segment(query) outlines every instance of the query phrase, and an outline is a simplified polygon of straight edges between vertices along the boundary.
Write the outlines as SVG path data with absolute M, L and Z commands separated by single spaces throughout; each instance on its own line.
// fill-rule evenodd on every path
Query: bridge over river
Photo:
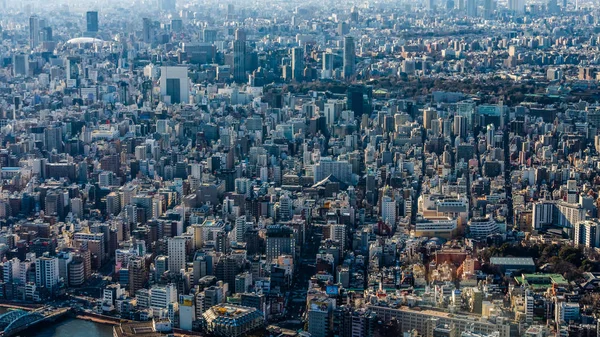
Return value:
M 68 313 L 71 308 L 55 308 L 47 306 L 31 311 L 27 311 L 20 309 L 10 311 L 4 314 L 0 315 L 0 337 L 11 337 L 24 330 L 32 327 L 43 322 L 51 322 Z

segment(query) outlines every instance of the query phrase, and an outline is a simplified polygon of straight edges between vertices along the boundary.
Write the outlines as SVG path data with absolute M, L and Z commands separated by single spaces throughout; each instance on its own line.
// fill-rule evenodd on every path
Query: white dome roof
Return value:
M 99 39 L 88 37 L 77 37 L 79 38 L 74 38 L 70 40 L 67 41 L 68 44 L 90 44 L 103 43 L 104 41 Z

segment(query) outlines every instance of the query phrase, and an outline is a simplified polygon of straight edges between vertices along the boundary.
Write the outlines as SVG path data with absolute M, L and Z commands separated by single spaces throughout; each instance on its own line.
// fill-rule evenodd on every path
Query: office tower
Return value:
M 233 45 L 233 76 L 235 82 L 242 83 L 247 81 L 246 72 L 245 62 L 246 56 L 246 36 L 245 31 L 238 29 L 235 32 L 235 39 Z
M 494 9 L 493 6 L 494 8 L 493 0 L 484 0 L 484 10 L 483 12 L 484 18 L 488 19 L 492 17 Z
M 47 151 L 55 150 L 59 153 L 63 151 L 62 136 L 62 129 L 59 127 L 50 126 L 44 129 L 44 144 Z
M 465 117 L 461 116 L 454 116 L 454 134 L 458 137 L 462 139 L 466 138 L 467 134 L 467 121 Z
M 51 27 L 45 26 L 47 27 L 43 27 L 41 31 L 42 42 L 49 42 L 53 40 L 53 31 Z
M 292 78 L 297 81 L 301 81 L 302 79 L 303 72 L 304 68 L 304 52 L 302 48 L 300 47 L 296 47 L 292 49 Z
M 324 79 L 329 79 L 331 78 L 333 74 L 334 54 L 326 52 L 322 55 L 323 66 L 322 64 L 322 73 L 321 77 Z
M 78 84 L 79 79 L 80 81 L 80 70 L 81 58 L 75 56 L 71 56 L 66 59 L 67 82 L 68 81 L 67 85 L 71 87 L 76 87 Z
M 426 130 L 431 129 L 432 121 L 433 120 L 437 119 L 437 111 L 433 108 L 425 108 L 423 112 L 423 125 Z
M 130 258 L 128 264 L 127 270 L 128 276 L 128 283 L 130 297 L 131 296 L 136 293 L 137 290 L 144 288 L 148 279 L 148 275 L 144 259 L 140 257 L 135 256 Z
M 164 11 L 174 11 L 176 8 L 176 0 L 160 0 L 160 9 Z
M 289 226 L 273 225 L 267 228 L 266 239 L 266 249 L 267 261 L 270 262 L 275 259 L 281 255 L 295 255 L 295 242 L 293 230 Z
M 153 26 L 152 22 L 150 18 L 143 18 L 142 39 L 144 43 L 152 43 L 153 41 Z
M 168 239 L 168 254 L 169 258 L 168 263 L 170 273 L 179 273 L 183 269 L 185 269 L 186 261 L 186 238 L 179 236 L 171 238 Z
M 352 6 L 350 16 L 351 21 L 357 23 L 355 22 L 359 22 L 359 12 L 356 6 Z
M 40 287 L 44 287 L 52 292 L 58 284 L 59 280 L 59 266 L 57 257 L 42 256 L 36 260 L 35 264 L 36 268 L 36 285 Z
M 19 76 L 17 75 L 27 76 L 29 71 L 29 60 L 27 55 L 23 54 L 15 54 L 17 55 L 13 55 L 13 76 Z
M 171 19 L 171 30 L 175 32 L 179 32 L 182 31 L 183 27 L 183 22 L 181 19 L 177 19 L 173 18 L 175 19 Z
M 347 101 L 347 108 L 353 112 L 356 119 L 362 120 L 363 116 L 366 115 L 368 116 L 371 112 L 372 108 L 372 103 L 373 91 L 371 86 L 359 85 L 351 85 L 348 89 L 346 97 Z
M 189 91 L 188 68 L 185 66 L 175 66 L 171 67 L 161 67 L 160 88 L 161 97 L 165 100 L 168 100 L 171 104 L 188 103 L 189 101 Z
M 40 26 L 40 21 L 39 17 L 34 15 L 30 17 L 29 22 L 29 37 L 30 47 L 31 49 L 35 49 L 39 44 Z
M 86 14 L 86 31 L 89 33 L 95 33 L 99 31 L 98 12 L 96 11 L 88 11 Z
M 381 217 L 384 222 L 389 225 L 394 226 L 396 221 L 396 203 L 394 199 L 392 197 L 388 196 L 383 196 L 381 202 Z
M 349 79 L 354 75 L 355 69 L 355 47 L 354 38 L 350 36 L 346 36 L 344 40 L 343 61 L 343 68 L 344 78 Z
M 509 0 L 508 2 L 508 6 L 509 10 L 518 13 L 523 13 L 525 9 L 525 0 Z
M 340 245 L 340 249 L 343 251 L 344 249 L 348 248 L 347 243 L 347 230 L 346 225 L 342 224 L 332 224 L 329 229 L 330 229 L 329 235 L 330 239 L 335 240 L 333 241 L 338 241 Z
M 217 31 L 213 29 L 204 29 L 203 32 L 203 42 L 212 44 L 216 41 L 217 37 Z
M 477 16 L 477 4 L 476 0 L 466 0 L 467 14 L 469 16 L 473 17 Z
M 436 10 L 435 9 L 435 0 L 426 0 L 426 6 L 427 10 L 432 11 Z

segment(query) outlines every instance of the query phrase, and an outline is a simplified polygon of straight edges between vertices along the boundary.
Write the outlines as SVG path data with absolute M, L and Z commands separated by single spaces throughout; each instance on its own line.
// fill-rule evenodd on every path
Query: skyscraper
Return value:
M 35 15 L 30 17 L 29 22 L 29 36 L 30 46 L 32 49 L 36 48 L 39 44 L 40 22 L 40 20 L 38 16 Z
M 292 49 L 292 78 L 297 81 L 301 81 L 303 73 L 304 67 L 304 56 L 303 49 L 300 47 L 296 47 Z
M 24 75 L 22 76 L 27 76 L 29 69 L 29 61 L 28 56 L 22 53 L 18 54 L 13 55 L 13 76 Z
M 150 18 L 143 18 L 142 41 L 146 43 L 151 43 L 153 39 L 153 35 L 152 22 Z
M 454 116 L 454 123 L 453 121 L 454 127 L 454 134 L 462 139 L 466 138 L 467 134 L 467 121 L 465 117 L 461 116 Z
M 234 82 L 242 83 L 247 81 L 246 72 L 245 62 L 246 56 L 246 35 L 244 31 L 238 28 L 235 32 L 235 39 L 233 45 L 233 70 Z
M 180 270 L 185 269 L 186 259 L 186 239 L 180 236 L 176 236 L 178 237 L 169 238 L 168 243 L 168 253 L 169 259 L 168 261 L 169 271 L 173 273 L 178 273 Z
M 53 31 L 51 27 L 46 26 L 41 29 L 42 41 L 43 42 L 49 42 L 53 40 Z
M 467 15 L 473 17 L 477 16 L 477 4 L 476 0 L 468 0 L 466 1 L 467 11 Z
M 330 53 L 323 53 L 322 57 L 323 63 L 322 68 L 322 72 L 321 77 L 324 79 L 328 79 L 332 77 L 333 69 L 334 54 Z
M 355 47 L 354 38 L 350 36 L 346 36 L 344 39 L 343 62 L 343 68 L 344 78 L 349 79 L 354 75 L 355 69 Z
M 86 31 L 89 33 L 93 33 L 98 32 L 99 28 L 98 16 L 98 12 L 96 11 L 88 11 L 86 14 Z
M 174 104 L 183 103 L 189 103 L 189 92 L 188 69 L 186 66 L 174 67 L 161 67 L 160 88 L 161 96 L 163 99 L 167 97 L 170 99 L 170 103 Z
M 494 10 L 494 7 L 493 0 L 484 0 L 484 14 L 483 12 L 484 18 L 488 19 L 491 18 Z

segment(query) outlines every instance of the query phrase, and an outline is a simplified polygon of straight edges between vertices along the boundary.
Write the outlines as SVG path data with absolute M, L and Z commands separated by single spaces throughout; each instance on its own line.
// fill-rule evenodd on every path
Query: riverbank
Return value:
M 75 315 L 74 318 L 76 319 L 102 324 L 114 326 L 118 325 L 122 322 L 117 321 L 100 318 L 87 315 Z
M 13 309 L 19 309 L 29 311 L 40 308 L 44 305 L 32 304 L 18 304 L 7 302 L 0 302 L 0 308 Z

